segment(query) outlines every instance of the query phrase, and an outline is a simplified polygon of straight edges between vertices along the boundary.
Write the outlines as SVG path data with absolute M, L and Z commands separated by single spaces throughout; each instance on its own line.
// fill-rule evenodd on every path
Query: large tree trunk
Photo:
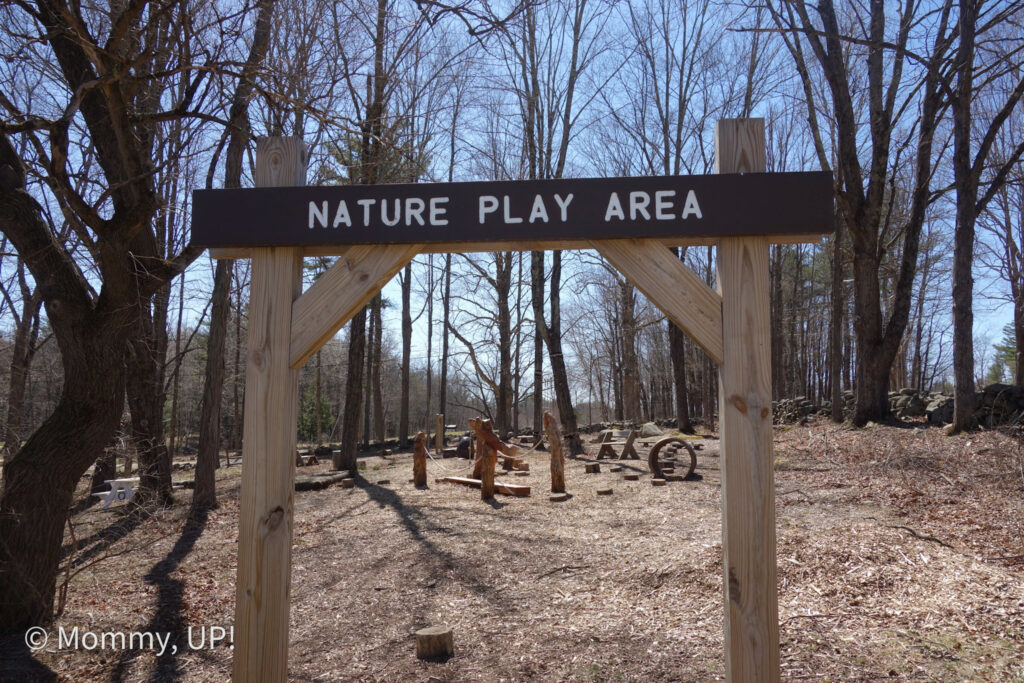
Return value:
M 0 507 L 0 633 L 19 631 L 33 625 L 46 624 L 51 620 L 63 530 L 75 488 L 84 472 L 100 457 L 119 425 L 124 403 L 125 379 L 124 355 L 129 315 L 123 309 L 111 314 L 93 313 L 82 316 L 61 344 L 64 379 L 61 398 L 55 410 L 29 438 L 23 447 L 4 469 L 3 488 Z M 47 305 L 50 320 L 54 320 L 54 311 Z
M 167 301 L 165 297 L 154 297 L 152 317 L 144 307 L 140 312 L 133 337 L 129 342 L 127 392 L 132 428 L 132 439 L 138 455 L 140 480 L 137 503 L 154 502 L 161 505 L 172 503 L 170 456 L 164 439 L 163 408 L 165 397 L 164 376 L 167 341 L 165 326 Z
M 349 470 L 353 476 L 358 475 L 357 460 L 357 452 L 361 402 L 363 390 L 363 366 L 366 342 L 366 307 L 363 307 L 352 319 L 350 326 L 350 337 L 348 355 L 346 388 L 340 448 L 333 453 L 333 467 L 337 470 Z
M 200 415 L 200 428 L 194 488 L 190 515 L 197 520 L 206 511 L 216 507 L 215 471 L 219 460 L 221 401 L 225 371 L 225 351 L 230 288 L 233 266 L 233 260 L 219 260 L 216 266 L 211 306 L 211 313 L 204 386 Z

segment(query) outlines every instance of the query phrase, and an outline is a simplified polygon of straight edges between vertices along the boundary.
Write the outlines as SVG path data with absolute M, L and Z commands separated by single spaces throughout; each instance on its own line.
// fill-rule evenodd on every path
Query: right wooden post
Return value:
M 719 409 L 722 494 L 726 680 L 735 683 L 772 682 L 780 679 L 772 428 L 770 323 L 769 308 L 769 241 L 763 237 L 730 237 L 719 240 L 717 257 L 718 287 L 722 297 L 723 356 L 719 371 Z M 716 173 L 764 172 L 766 168 L 764 119 L 719 120 L 715 133 Z

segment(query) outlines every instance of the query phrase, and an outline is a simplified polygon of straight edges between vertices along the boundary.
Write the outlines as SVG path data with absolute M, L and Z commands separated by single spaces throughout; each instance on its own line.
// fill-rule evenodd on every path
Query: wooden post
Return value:
M 298 374 L 289 364 L 292 304 L 301 292 L 301 254 L 297 247 L 253 248 L 252 259 L 243 444 L 243 469 L 241 482 L 233 680 L 239 682 L 285 682 L 287 675 L 291 547 L 292 540 Z M 305 185 L 306 150 L 299 137 L 262 139 L 257 146 L 255 180 L 258 187 Z
M 565 493 L 564 460 L 560 430 L 556 421 L 550 412 L 545 412 L 543 422 L 550 446 L 551 456 L 551 493 Z
M 421 431 L 416 434 L 414 439 L 413 479 L 415 487 L 427 487 L 426 462 L 427 457 L 426 442 L 426 435 Z
M 444 416 L 441 414 L 437 414 L 436 417 L 435 446 L 436 454 L 440 455 L 442 453 L 444 444 Z
M 489 500 L 494 498 L 496 457 L 497 453 L 488 443 L 482 443 L 481 448 L 481 459 L 482 465 L 481 478 L 481 500 Z
M 723 237 L 718 244 L 718 284 L 722 299 L 723 358 L 719 370 L 719 405 L 723 523 L 723 554 L 725 597 L 725 649 L 726 679 L 732 683 L 773 682 L 780 680 L 772 432 L 770 323 L 769 312 L 769 241 L 763 237 Z M 719 120 L 715 133 L 717 173 L 762 172 L 766 170 L 764 119 Z

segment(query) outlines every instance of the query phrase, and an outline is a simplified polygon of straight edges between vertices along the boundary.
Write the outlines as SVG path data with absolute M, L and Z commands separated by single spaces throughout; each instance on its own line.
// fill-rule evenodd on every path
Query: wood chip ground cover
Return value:
M 433 481 L 466 463 L 451 459 L 428 463 L 429 489 L 417 490 L 411 483 L 411 454 L 366 458 L 358 486 L 296 493 L 289 678 L 300 681 L 710 681 L 723 677 L 720 513 L 717 440 L 707 438 L 698 454 L 697 479 L 653 488 L 644 461 L 625 461 L 623 473 L 584 474 L 583 462 L 569 460 L 565 471 L 570 500 L 550 503 L 547 453 L 530 453 L 530 475 L 514 480 L 534 487 L 532 497 L 481 502 L 478 491 Z M 800 680 L 1024 681 L 1024 458 L 1018 437 L 994 432 L 947 438 L 938 430 L 877 426 L 859 430 L 815 424 L 775 432 L 782 679 Z M 140 521 L 92 508 L 74 516 L 78 573 L 71 579 L 66 609 L 51 630 L 173 632 L 178 651 L 58 650 L 51 645 L 36 657 L 64 680 L 148 680 L 221 681 L 230 677 L 230 648 L 190 649 L 187 629 L 197 641 L 201 627 L 230 627 L 233 617 L 239 469 L 219 470 L 220 504 L 200 531 L 182 531 L 188 492 L 179 493 L 177 506 Z M 455 656 L 444 663 L 416 660 L 413 632 L 441 622 L 455 631 Z M 642 473 L 638 481 L 622 480 L 629 471 Z M 596 490 L 611 486 L 615 493 L 598 497 Z

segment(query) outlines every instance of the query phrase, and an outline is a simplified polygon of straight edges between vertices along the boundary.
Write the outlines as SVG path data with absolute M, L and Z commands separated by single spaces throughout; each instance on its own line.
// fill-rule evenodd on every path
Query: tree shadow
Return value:
M 48 683 L 57 680 L 57 674 L 48 667 L 34 658 L 26 643 L 24 633 L 18 633 L 0 636 L 0 683 L 8 682 L 29 683 Z
M 77 552 L 72 562 L 72 567 L 76 568 L 86 563 L 105 551 L 112 545 L 127 536 L 152 515 L 150 511 L 137 506 L 130 506 L 126 511 L 104 528 L 82 539 L 78 539 L 74 544 L 68 543 L 61 547 L 61 555 L 62 561 L 74 552 Z
M 187 521 L 182 533 L 166 556 L 154 565 L 144 577 L 146 583 L 157 587 L 157 608 L 149 622 L 139 630 L 143 632 L 171 634 L 169 644 L 157 657 L 156 665 L 150 676 L 150 681 L 156 682 L 177 680 L 181 675 L 177 657 L 187 649 L 185 636 L 186 626 L 183 614 L 184 582 L 172 576 L 180 564 L 191 552 L 204 531 L 208 521 L 208 511 L 201 511 Z M 136 651 L 129 650 L 122 653 L 117 666 L 111 677 L 111 681 L 123 681 L 128 672 L 128 666 L 137 655 Z

